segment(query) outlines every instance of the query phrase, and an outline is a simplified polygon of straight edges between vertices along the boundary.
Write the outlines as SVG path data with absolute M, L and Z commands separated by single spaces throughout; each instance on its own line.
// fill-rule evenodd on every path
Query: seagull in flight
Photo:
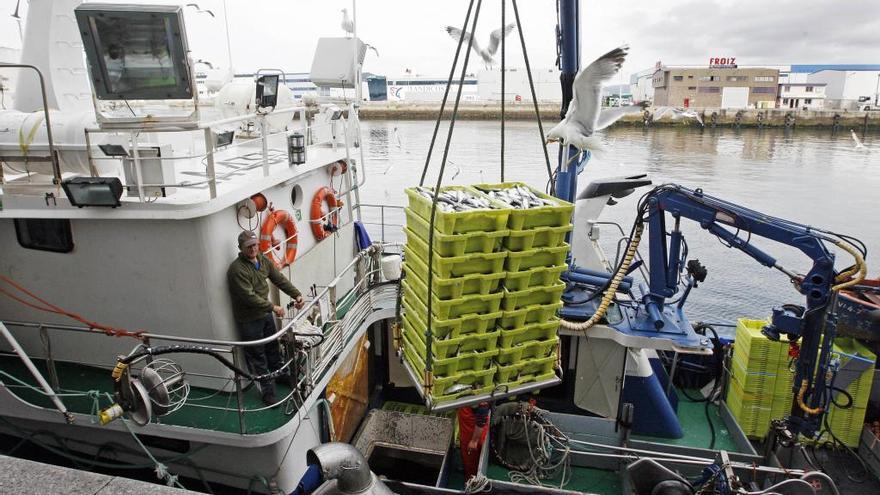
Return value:
M 670 114 L 671 120 L 676 120 L 680 118 L 691 118 L 696 120 L 701 126 L 705 127 L 701 117 L 696 111 L 692 109 L 684 110 L 679 108 L 669 107 L 658 107 L 654 110 L 653 119 L 655 122 Z
M 472 49 L 482 58 L 484 63 L 487 68 L 492 66 L 495 62 L 493 56 L 498 50 L 502 38 L 507 36 L 516 27 L 516 23 L 510 23 L 502 28 L 498 28 L 490 33 L 488 45 L 485 49 L 480 46 L 475 38 L 471 43 Z M 452 26 L 446 26 L 446 30 L 450 37 L 457 42 L 464 36 L 462 43 L 467 44 L 472 37 L 471 33 Z
M 340 25 L 343 30 L 349 35 L 354 35 L 354 26 L 353 22 L 349 16 L 348 11 L 345 7 L 341 11 L 343 15 L 343 18 Z
M 185 5 L 188 7 L 193 7 L 196 11 L 196 13 L 204 13 L 209 15 L 212 17 L 216 17 L 214 13 L 210 10 L 206 9 L 201 9 L 199 5 L 195 3 L 189 3 Z
M 864 149 L 864 145 L 863 144 L 852 128 L 851 130 L 851 135 L 853 140 L 854 140 L 856 150 L 857 149 Z
M 578 73 L 573 81 L 573 96 L 564 119 L 551 129 L 546 136 L 547 143 L 556 142 L 573 146 L 579 150 L 602 151 L 601 141 L 594 133 L 610 125 L 627 114 L 640 112 L 644 109 L 639 105 L 617 107 L 601 110 L 602 83 L 609 80 L 618 73 L 628 53 L 628 46 L 624 45 L 604 54 Z

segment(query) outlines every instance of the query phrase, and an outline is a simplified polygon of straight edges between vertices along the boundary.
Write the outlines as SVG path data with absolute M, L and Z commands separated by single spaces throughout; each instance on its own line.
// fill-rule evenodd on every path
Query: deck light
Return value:
M 71 204 L 78 207 L 91 206 L 108 206 L 114 208 L 121 205 L 120 199 L 122 194 L 122 185 L 120 179 L 115 177 L 76 177 L 62 182 L 62 186 Z

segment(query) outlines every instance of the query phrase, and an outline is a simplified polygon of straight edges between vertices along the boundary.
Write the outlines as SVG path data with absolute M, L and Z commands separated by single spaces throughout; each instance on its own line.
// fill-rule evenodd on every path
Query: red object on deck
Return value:
M 463 407 L 458 409 L 459 435 L 459 443 L 463 464 L 464 477 L 466 481 L 477 474 L 482 447 L 486 440 L 488 432 L 488 424 L 483 428 L 483 432 L 478 443 L 477 449 L 469 452 L 468 445 L 476 427 L 476 412 L 470 407 Z

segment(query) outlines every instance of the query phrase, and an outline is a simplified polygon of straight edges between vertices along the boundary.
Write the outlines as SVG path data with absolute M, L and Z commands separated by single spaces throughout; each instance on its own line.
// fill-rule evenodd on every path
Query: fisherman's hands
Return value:
M 473 452 L 477 450 L 478 446 L 478 441 L 476 438 L 472 438 L 469 442 L 467 446 L 468 452 Z
M 305 302 L 302 296 L 303 295 L 301 295 L 296 297 L 296 298 L 293 302 L 293 306 L 298 310 L 303 308 L 305 304 Z
M 285 313 L 285 309 L 281 306 L 275 305 L 272 310 L 275 315 L 280 318 L 284 317 Z

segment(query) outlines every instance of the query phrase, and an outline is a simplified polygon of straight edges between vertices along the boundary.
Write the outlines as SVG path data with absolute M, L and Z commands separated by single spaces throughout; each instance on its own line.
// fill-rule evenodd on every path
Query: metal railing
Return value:
M 270 176 L 270 166 L 281 161 L 287 162 L 287 143 L 285 138 L 281 147 L 270 147 L 269 141 L 284 139 L 290 131 L 300 131 L 310 141 L 322 126 L 311 124 L 306 117 L 307 107 L 297 106 L 276 109 L 271 114 L 253 113 L 200 123 L 193 127 L 146 125 L 128 128 L 116 127 L 83 129 L 85 142 L 84 148 L 91 177 L 98 176 L 97 161 L 122 162 L 124 168 L 130 165 L 134 182 L 123 180 L 123 187 L 127 190 L 137 189 L 139 201 L 143 203 L 155 202 L 158 198 L 145 193 L 145 189 L 168 188 L 200 188 L 207 185 L 210 199 L 217 198 L 217 183 L 229 176 L 254 168 L 235 169 L 224 175 L 218 175 L 216 169 L 219 159 L 225 155 L 230 159 L 240 159 L 246 155 L 236 155 L 229 152 L 239 147 L 250 147 L 259 142 L 259 155 L 264 177 Z M 197 160 L 205 167 L 204 180 L 155 183 L 143 183 L 143 162 L 157 160 L 180 162 Z M 201 132 L 201 136 L 194 138 L 193 145 L 203 144 L 204 153 L 192 153 L 173 156 L 147 157 L 142 155 L 156 147 L 158 143 L 142 143 L 141 134 L 188 133 Z M 131 156 L 95 156 L 92 137 L 99 134 L 125 135 L 130 144 Z M 44 91 L 44 109 L 50 158 L 26 157 L 20 159 L 33 161 L 50 160 L 53 164 L 53 183 L 30 182 L 17 184 L 15 186 L 40 188 L 60 184 L 61 172 L 46 104 Z M 241 139 L 218 148 L 214 129 L 252 122 L 259 131 L 259 136 L 253 139 Z M 324 125 L 334 129 L 341 124 L 344 132 L 331 132 L 329 141 L 311 141 L 308 146 L 332 144 L 334 151 L 339 144 L 344 145 L 346 162 L 352 163 L 348 120 L 343 117 Z M 270 132 L 268 120 L 290 114 L 290 122 L 299 121 L 299 128 Z M 0 68 L 30 68 L 36 70 L 43 86 L 43 78 L 36 67 L 25 65 L 0 64 Z M 361 165 L 361 179 L 349 187 L 349 192 L 362 186 L 367 177 Z M 14 161 L 20 158 L 3 155 L 2 161 Z M 3 171 L 0 166 L 0 183 L 4 183 Z M 352 104 L 349 109 L 349 115 L 356 115 Z M 362 146 L 360 165 L 363 160 Z M 343 143 L 337 143 L 340 137 Z
M 390 210 L 395 212 L 399 212 L 399 217 L 403 218 L 404 206 L 394 205 L 385 205 L 369 204 L 360 203 L 356 207 L 361 214 L 361 223 L 366 227 L 371 236 L 376 233 L 371 231 L 370 227 L 379 227 L 379 242 L 385 243 L 390 241 L 386 238 L 386 227 L 391 227 L 401 232 L 405 226 L 405 219 L 400 223 L 390 223 L 386 222 L 387 217 L 386 210 Z M 373 211 L 379 209 L 379 222 L 365 220 L 363 215 L 365 211 Z
M 303 407 L 316 385 L 327 379 L 344 357 L 343 351 L 359 334 L 363 324 L 374 310 L 377 297 L 386 297 L 390 301 L 396 301 L 399 284 L 382 282 L 380 261 L 385 249 L 395 247 L 376 243 L 360 252 L 340 271 L 330 283 L 312 297 L 301 310 L 285 320 L 283 325 L 273 335 L 256 340 L 246 341 L 192 337 L 162 333 L 146 332 L 139 334 L 141 342 L 136 349 L 153 346 L 158 342 L 182 345 L 182 352 L 189 345 L 230 357 L 234 365 L 240 369 L 246 368 L 240 360 L 245 348 L 275 342 L 283 343 L 295 334 L 297 330 L 309 324 L 309 318 L 317 314 L 321 317 L 322 339 L 315 347 L 315 353 L 299 351 L 288 357 L 279 370 L 270 370 L 275 373 L 296 365 L 301 374 L 289 393 L 278 402 L 283 403 L 291 400 Z M 217 382 L 216 393 L 235 393 L 236 403 L 234 408 L 187 401 L 186 406 L 213 410 L 234 411 L 239 415 L 239 433 L 247 433 L 245 414 L 270 409 L 273 405 L 255 408 L 245 407 L 244 388 L 241 377 L 209 373 L 187 373 Z M 57 362 L 52 356 L 50 330 L 83 333 L 105 336 L 103 331 L 83 326 L 16 321 L 4 321 L 7 326 L 39 329 L 43 342 L 44 357 L 53 388 L 58 391 L 57 374 Z M 106 360 L 96 361 L 64 361 L 76 364 L 108 369 L 108 381 L 110 377 Z M 340 298 L 336 288 L 353 277 L 353 287 Z M 15 388 L 9 384 L 3 384 L 8 388 Z M 227 392 L 231 383 L 234 389 Z

